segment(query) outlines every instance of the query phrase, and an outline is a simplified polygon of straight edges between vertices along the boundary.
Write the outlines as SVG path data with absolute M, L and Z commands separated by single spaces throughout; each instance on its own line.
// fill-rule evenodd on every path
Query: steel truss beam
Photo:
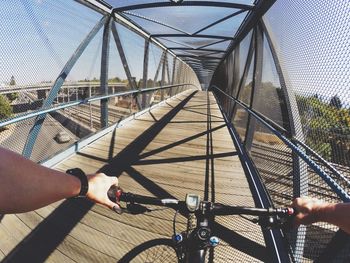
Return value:
M 152 22 L 157 24 L 174 30 L 184 34 L 191 35 L 191 33 L 187 32 L 175 27 L 164 23 L 148 17 L 141 15 L 126 11 L 124 11 L 123 14 L 125 14 L 136 17 Z
M 222 43 L 230 40 L 224 40 L 226 39 L 222 40 L 221 40 L 208 44 L 198 47 L 199 49 L 202 48 L 208 47 L 211 46 Z
M 199 48 L 187 47 L 169 47 L 168 50 L 175 50 L 192 51 L 197 51 L 212 52 L 221 53 L 225 53 L 227 52 L 223 50 L 213 49 L 208 49 L 202 48 L 204 49 Z
M 196 35 L 178 34 L 151 34 L 151 37 L 155 37 L 156 38 L 160 37 L 163 38 L 167 37 L 171 38 L 176 37 L 196 38 L 204 38 L 213 39 L 230 40 L 234 40 L 234 38 L 232 37 L 223 36 L 213 35 Z
M 234 41 L 232 41 L 228 49 L 226 55 L 221 59 L 223 60 L 219 63 L 221 64 L 234 49 L 244 38 L 255 26 L 261 18 L 267 11 L 276 1 L 277 0 L 258 0 L 256 5 L 254 9 L 249 11 L 245 19 L 239 28 L 234 37 Z
M 208 56 L 204 56 L 188 55 L 176 55 L 179 57 L 184 58 L 182 57 L 187 58 L 195 58 L 199 59 L 212 60 L 221 60 L 221 58 L 212 57 Z
M 160 60 L 158 64 L 158 65 L 154 78 L 154 83 L 157 81 L 160 70 L 163 64 L 164 63 L 162 63 L 165 58 L 165 56 L 166 50 L 164 50 L 160 58 Z
M 137 89 L 137 86 L 135 81 L 132 77 L 130 69 L 121 43 L 120 39 L 115 23 L 112 23 L 112 27 L 111 27 L 114 38 L 118 51 L 120 57 L 126 74 L 128 81 L 132 89 Z
M 154 8 L 166 7 L 183 6 L 198 6 L 217 7 L 230 8 L 246 10 L 251 10 L 255 9 L 255 6 L 248 5 L 242 4 L 225 2 L 213 1 L 185 1 L 180 4 L 175 4 L 169 1 L 165 1 L 167 2 L 157 2 L 140 4 L 123 6 L 123 7 L 114 8 L 113 10 L 116 12 L 120 12 L 125 11 L 141 9 Z
M 59 75 L 56 80 L 47 98 L 44 102 L 42 108 L 46 108 L 51 106 L 67 76 L 81 55 L 88 45 L 105 23 L 109 16 L 104 16 L 94 27 L 80 44 L 73 54 L 67 62 Z M 25 158 L 30 158 L 35 143 L 41 128 L 46 116 L 46 112 L 36 117 L 35 124 L 31 129 L 27 137 L 27 140 L 24 147 L 22 154 Z
M 138 89 L 137 84 L 135 78 L 132 77 L 130 69 L 125 54 L 116 26 L 114 22 L 112 24 L 112 31 L 115 41 L 118 51 L 120 57 L 129 83 L 132 89 Z M 135 100 L 139 109 L 142 109 L 142 106 L 137 98 L 138 97 L 134 97 Z
M 231 18 L 240 14 L 246 11 L 247 10 L 240 10 L 236 12 L 227 16 L 212 23 L 208 25 L 193 33 L 187 32 L 176 27 L 170 25 L 145 16 L 130 12 L 126 11 L 122 12 L 125 14 L 143 19 L 157 24 L 174 30 L 189 36 L 194 36 L 203 31 Z
M 229 19 L 242 13 L 246 11 L 247 10 L 240 10 L 236 12 L 227 16 L 212 23 L 202 28 L 194 33 L 193 34 L 193 35 L 197 35 L 199 33 L 220 23 Z

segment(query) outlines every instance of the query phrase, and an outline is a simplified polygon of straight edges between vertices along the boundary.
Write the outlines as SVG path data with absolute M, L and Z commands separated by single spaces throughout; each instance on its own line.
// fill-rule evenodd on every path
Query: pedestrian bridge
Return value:
M 348 51 L 350 26 L 348 1 L 333 3 L 282 1 L 135 1 L 60 0 L 56 1 L 4 1 L 0 3 L 4 28 L 0 33 L 0 55 L 5 62 L 0 71 L 0 146 L 10 149 L 42 165 L 63 171 L 77 166 L 87 173 L 101 172 L 118 177 L 120 186 L 126 191 L 158 197 L 184 199 L 186 193 L 200 194 L 202 199 L 226 204 L 257 207 L 288 206 L 295 197 L 307 195 L 331 202 L 350 202 L 350 97 L 348 80 L 350 55 Z M 172 236 L 173 209 L 159 210 L 142 215 L 118 214 L 84 199 L 64 200 L 28 213 L 0 216 L 0 261 L 8 262 L 147 262 L 146 241 Z M 239 216 L 215 217 L 213 229 L 221 244 L 210 252 L 209 262 L 350 262 L 350 240 L 348 235 L 334 226 L 323 222 L 288 230 L 265 230 Z M 166 250 L 161 250 L 156 262 L 176 262 Z M 179 231 L 186 228 L 185 218 L 178 214 L 176 226 Z

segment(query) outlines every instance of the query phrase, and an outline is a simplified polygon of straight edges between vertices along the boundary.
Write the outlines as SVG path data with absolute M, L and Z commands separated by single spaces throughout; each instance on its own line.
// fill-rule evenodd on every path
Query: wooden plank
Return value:
M 209 200 L 213 196 L 217 202 L 229 204 L 254 206 L 248 183 L 224 121 L 212 95 L 205 92 L 199 92 L 169 121 L 163 125 L 163 116 L 173 109 L 190 93 L 186 92 L 169 100 L 160 107 L 155 108 L 94 142 L 77 154 L 57 165 L 56 169 L 63 171 L 73 167 L 79 167 L 88 173 L 96 172 L 107 164 L 111 153 L 113 158 L 120 158 L 120 154 L 130 151 L 134 159 L 130 167 L 119 176 L 119 183 L 124 190 L 151 196 L 161 194 L 154 189 L 162 189 L 162 194 L 166 193 L 182 200 L 188 192 L 197 193 L 204 197 L 206 176 L 209 175 Z M 93 205 L 89 202 L 72 200 L 70 204 L 70 214 L 56 216 L 53 222 L 63 222 L 76 214 L 83 215 L 47 260 L 53 263 L 65 257 L 67 261 L 90 262 L 115 262 L 136 246 L 148 240 L 161 237 L 170 237 L 172 233 L 172 219 L 175 211 L 169 209 L 156 211 L 152 213 L 136 216 L 127 214 L 119 215 L 100 205 Z M 258 249 L 265 249 L 264 239 L 259 227 L 237 216 L 216 217 L 215 221 L 239 239 L 235 242 L 224 240 L 215 250 L 215 262 L 261 261 L 249 249 L 249 244 Z M 16 244 L 49 216 L 67 202 L 58 202 L 39 210 L 18 216 L 11 224 L 18 224 L 14 228 L 21 228 L 18 220 L 28 227 L 22 233 L 18 231 L 13 236 L 0 223 L 0 234 L 5 232 L 10 243 Z M 185 230 L 186 219 L 180 215 L 177 218 L 177 231 Z M 130 147 L 135 140 L 142 143 L 142 147 L 135 152 Z M 10 252 L 14 245 L 7 247 L 0 240 L 0 251 Z M 213 156 L 208 155 L 208 150 L 214 154 Z M 212 139 L 211 144 L 207 145 L 209 139 Z M 211 173 L 213 164 L 214 175 Z M 208 127 L 213 128 L 208 133 Z M 210 189 L 213 184 L 216 189 Z M 151 128 L 153 133 L 149 134 Z

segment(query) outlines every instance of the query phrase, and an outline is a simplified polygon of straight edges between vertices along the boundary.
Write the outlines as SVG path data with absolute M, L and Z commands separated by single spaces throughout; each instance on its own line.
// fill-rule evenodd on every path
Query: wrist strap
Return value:
M 86 174 L 79 168 L 72 168 L 74 169 L 69 169 L 65 172 L 68 174 L 77 177 L 80 181 L 81 182 L 81 186 L 79 194 L 78 193 L 77 197 L 85 197 L 88 191 L 88 182 Z

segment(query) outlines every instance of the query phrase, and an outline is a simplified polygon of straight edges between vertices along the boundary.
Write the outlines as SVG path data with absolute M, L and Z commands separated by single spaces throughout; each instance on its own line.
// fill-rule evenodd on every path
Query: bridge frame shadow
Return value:
M 160 198 L 174 198 L 171 194 L 154 182 L 143 175 L 132 167 L 132 165 L 144 165 L 157 163 L 180 162 L 200 159 L 206 161 L 205 199 L 208 200 L 209 196 L 209 177 L 211 172 L 212 180 L 212 200 L 215 199 L 214 180 L 214 168 L 213 163 L 215 158 L 233 156 L 237 152 L 232 152 L 221 154 L 213 154 L 212 149 L 211 140 L 212 132 L 223 127 L 222 125 L 215 128 L 210 127 L 210 108 L 208 111 L 208 127 L 207 131 L 198 134 L 149 152 L 140 154 L 147 146 L 175 116 L 189 102 L 196 92 L 193 92 L 161 118 L 152 125 L 113 158 L 113 147 L 115 140 L 115 131 L 113 132 L 109 152 L 108 161 L 81 153 L 80 154 L 90 158 L 94 158 L 108 163 L 99 169 L 99 172 L 103 172 L 110 176 L 120 176 L 124 171 L 138 183 L 151 193 Z M 88 200 L 82 199 L 76 199 L 74 200 L 66 200 L 60 205 L 46 218 L 40 223 L 5 257 L 4 262 L 21 262 L 29 259 L 33 262 L 44 262 L 93 206 L 94 204 Z M 267 249 L 263 246 L 223 226 L 214 221 L 213 228 L 214 234 L 223 240 L 231 246 L 259 260 L 265 261 L 267 257 Z M 140 160 L 152 155 L 204 135 L 207 135 L 207 155 L 200 156 L 157 160 Z M 213 251 L 210 251 L 210 258 L 214 258 Z M 80 209 L 75 209 L 78 205 Z

